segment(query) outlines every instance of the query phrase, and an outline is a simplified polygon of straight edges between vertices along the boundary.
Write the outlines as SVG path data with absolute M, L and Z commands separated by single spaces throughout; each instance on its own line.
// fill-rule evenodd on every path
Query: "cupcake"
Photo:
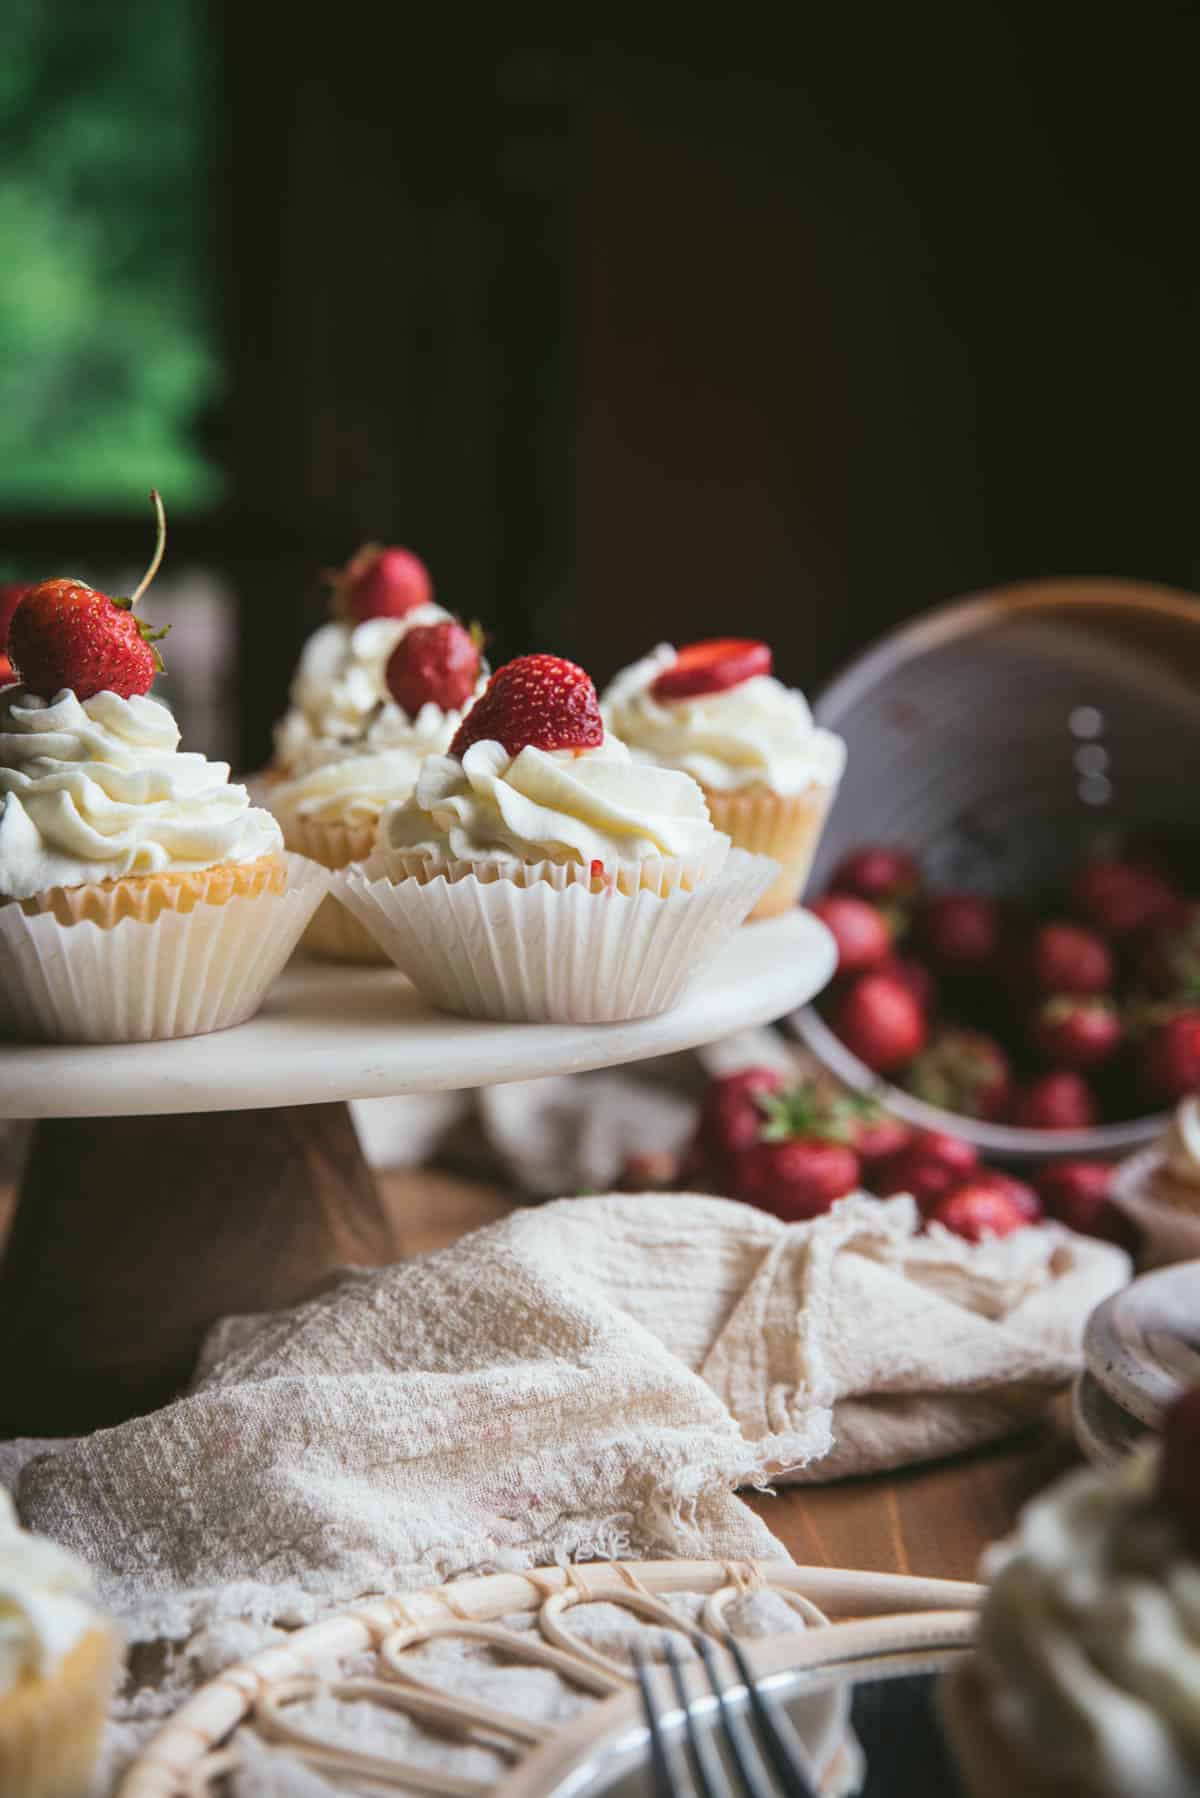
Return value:
M 92 1600 L 90 1575 L 84 1564 L 52 1542 L 21 1531 L 8 1495 L 0 1488 L 0 1798 L 85 1798 L 97 1757 L 100 1738 L 120 1658 L 118 1639 Z
M 477 1017 L 539 1021 L 596 1022 L 635 1018 L 667 1009 L 761 896 L 777 869 L 765 858 L 730 853 L 728 838 L 714 828 L 699 785 L 680 771 L 637 763 L 623 744 L 606 733 L 592 683 L 584 671 L 559 657 L 523 656 L 499 670 L 457 731 L 447 755 L 426 759 L 410 799 L 388 809 L 381 821 L 378 848 L 366 866 L 342 877 L 335 890 L 434 1005 Z
M 384 674 L 386 697 L 359 738 L 349 742 L 313 741 L 298 756 L 288 776 L 271 788 L 267 800 L 282 828 L 286 846 L 334 871 L 367 858 L 374 848 L 381 815 L 387 807 L 410 796 L 426 757 L 446 753 L 464 716 L 485 685 L 477 634 L 448 617 L 408 629 L 392 650 Z M 322 904 L 304 935 L 305 946 L 316 953 L 343 960 L 386 963 L 389 958 L 353 914 L 331 897 Z
M 387 700 L 386 669 L 396 646 L 410 630 L 448 619 L 451 615 L 433 601 L 433 585 L 424 564 L 406 548 L 367 545 L 331 578 L 333 618 L 311 636 L 303 648 L 289 695 L 289 710 L 275 728 L 275 755 L 271 773 L 284 777 L 303 768 L 312 753 L 343 750 L 347 745 L 360 744 Z
M 14 614 L 8 645 L 20 681 L 0 689 L 0 1033 L 28 1040 L 122 1041 L 196 1034 L 242 1021 L 256 1010 L 328 885 L 321 871 L 285 854 L 279 825 L 229 779 L 229 766 L 178 751 L 179 733 L 170 711 L 148 696 L 158 664 L 151 637 L 128 601 L 113 600 L 77 581 L 53 580 L 34 586 Z
M 1143 1245 L 1139 1258 L 1140 1266 L 1151 1268 L 1200 1257 L 1200 1098 L 1191 1094 L 1179 1102 L 1160 1142 L 1121 1165 L 1113 1175 L 1113 1201 L 1138 1225 Z
M 1053 1793 L 1059 1798 L 1181 1798 L 1200 1791 L 1200 1394 L 1199 1389 L 1184 1396 L 1168 1415 L 1161 1452 L 1138 1454 L 1114 1472 L 1081 1471 L 1060 1482 L 1026 1508 L 1014 1538 L 989 1552 L 983 1574 L 990 1582 L 972 1658 L 950 1675 L 942 1690 L 943 1715 L 974 1798 Z
M 677 650 L 665 644 L 617 675 L 601 702 L 608 727 L 639 756 L 691 775 L 703 788 L 713 823 L 741 849 L 773 857 L 782 870 L 751 916 L 771 917 L 792 908 L 801 894 L 845 760 L 845 746 L 839 737 L 815 726 L 804 696 L 773 678 L 771 651 L 765 643 L 714 639 Z

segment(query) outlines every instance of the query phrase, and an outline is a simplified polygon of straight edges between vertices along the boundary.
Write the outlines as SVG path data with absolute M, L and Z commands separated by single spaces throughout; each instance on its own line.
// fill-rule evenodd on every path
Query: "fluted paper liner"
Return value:
M 654 1015 L 670 1008 L 743 921 L 779 871 L 770 859 L 733 851 L 718 870 L 684 889 L 678 862 L 646 864 L 645 877 L 658 883 L 626 892 L 612 879 L 599 891 L 592 890 L 587 869 L 555 863 L 531 864 L 520 878 L 482 878 L 466 864 L 444 863 L 436 874 L 391 880 L 382 871 L 380 858 L 334 877 L 336 894 L 374 934 L 395 963 L 433 1004 L 446 1011 L 491 1020 L 581 1023 L 619 1022 Z
M 333 872 L 370 857 L 378 835 L 378 819 L 355 825 L 289 817 L 279 819 L 288 849 L 302 855 Z M 302 943 L 307 951 L 324 959 L 389 966 L 389 958 L 372 935 L 351 912 L 331 896 L 321 903 L 303 934 Z
M 775 916 L 791 909 L 801 896 L 837 785 L 814 783 L 797 795 L 782 795 L 763 785 L 732 792 L 703 787 L 713 825 L 728 835 L 735 847 L 754 854 L 770 856 L 780 865 L 780 873 L 751 913 L 752 920 Z
M 222 903 L 200 903 L 187 911 L 167 910 L 148 923 L 127 917 L 105 929 L 90 920 L 64 927 L 50 912 L 30 916 L 15 902 L 0 907 L 0 1035 L 17 1040 L 68 1043 L 109 1043 L 166 1039 L 206 1033 L 242 1023 L 256 1012 L 329 887 L 330 874 L 303 857 L 287 855 L 287 888 L 238 894 Z
M 91 1628 L 69 1651 L 57 1667 L 43 1674 L 21 1678 L 13 1688 L 0 1694 L 0 1792 L 24 1798 L 87 1798 L 120 1659 L 117 1640 L 108 1627 Z

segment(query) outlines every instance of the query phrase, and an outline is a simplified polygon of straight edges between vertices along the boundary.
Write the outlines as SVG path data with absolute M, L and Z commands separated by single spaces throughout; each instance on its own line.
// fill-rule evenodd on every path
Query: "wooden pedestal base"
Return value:
M 345 1104 L 326 1104 L 280 1109 L 136 1118 L 44 1121 L 36 1127 L 9 1246 L 0 1270 L 0 1436 L 82 1433 L 154 1409 L 186 1383 L 205 1332 L 218 1316 L 277 1308 L 298 1301 L 339 1264 L 379 1265 L 393 1258 L 393 1238 Z

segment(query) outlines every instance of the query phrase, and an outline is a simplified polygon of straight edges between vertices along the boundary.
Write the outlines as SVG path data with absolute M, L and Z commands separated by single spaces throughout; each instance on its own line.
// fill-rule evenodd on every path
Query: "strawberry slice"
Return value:
M 595 688 L 587 672 L 565 659 L 545 654 L 523 656 L 501 667 L 492 676 L 484 693 L 464 718 L 450 746 L 449 754 L 460 759 L 470 745 L 482 740 L 498 740 L 512 756 L 527 746 L 546 750 L 581 750 L 600 746 L 604 740 L 604 728 Z
M 772 669 L 772 653 L 768 645 L 760 641 L 736 639 L 713 639 L 688 645 L 678 651 L 675 662 L 658 676 L 651 689 L 654 699 L 673 700 L 720 692 L 758 676 L 770 674 Z

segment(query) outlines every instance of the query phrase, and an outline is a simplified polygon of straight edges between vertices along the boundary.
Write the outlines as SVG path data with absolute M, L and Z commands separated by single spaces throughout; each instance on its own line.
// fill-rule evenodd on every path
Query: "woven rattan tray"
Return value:
M 610 1563 L 483 1576 L 393 1597 L 372 1597 L 345 1613 L 314 1624 L 227 1670 L 196 1693 L 153 1738 L 125 1775 L 119 1798 L 195 1798 L 216 1793 L 241 1760 L 246 1732 L 309 1765 L 330 1781 L 368 1781 L 374 1786 L 474 1798 L 496 1788 L 507 1798 L 527 1798 L 557 1789 L 564 1775 L 601 1745 L 636 1730 L 636 1706 L 629 1663 L 611 1658 L 571 1632 L 565 1619 L 580 1604 L 615 1604 L 644 1622 L 694 1637 L 700 1630 L 720 1638 L 733 1601 L 764 1587 L 784 1598 L 797 1615 L 797 1632 L 756 1639 L 746 1645 L 755 1671 L 875 1667 L 896 1658 L 922 1665 L 967 1646 L 980 1589 L 970 1584 L 769 1563 L 676 1562 Z M 513 1770 L 498 1786 L 327 1741 L 294 1719 L 293 1709 L 324 1691 L 339 1700 L 361 1701 L 396 1710 L 464 1741 L 502 1748 Z M 460 1636 L 518 1662 L 547 1669 L 597 1700 L 558 1730 L 417 1679 L 404 1662 L 408 1650 L 445 1636 Z M 823 1795 L 846 1791 L 854 1768 L 845 1685 L 835 1680 L 806 1699 L 804 1733 Z M 368 1653 L 376 1657 L 374 1675 L 341 1677 L 336 1662 Z M 692 1623 L 667 1608 L 665 1599 L 685 1593 L 704 1600 Z

